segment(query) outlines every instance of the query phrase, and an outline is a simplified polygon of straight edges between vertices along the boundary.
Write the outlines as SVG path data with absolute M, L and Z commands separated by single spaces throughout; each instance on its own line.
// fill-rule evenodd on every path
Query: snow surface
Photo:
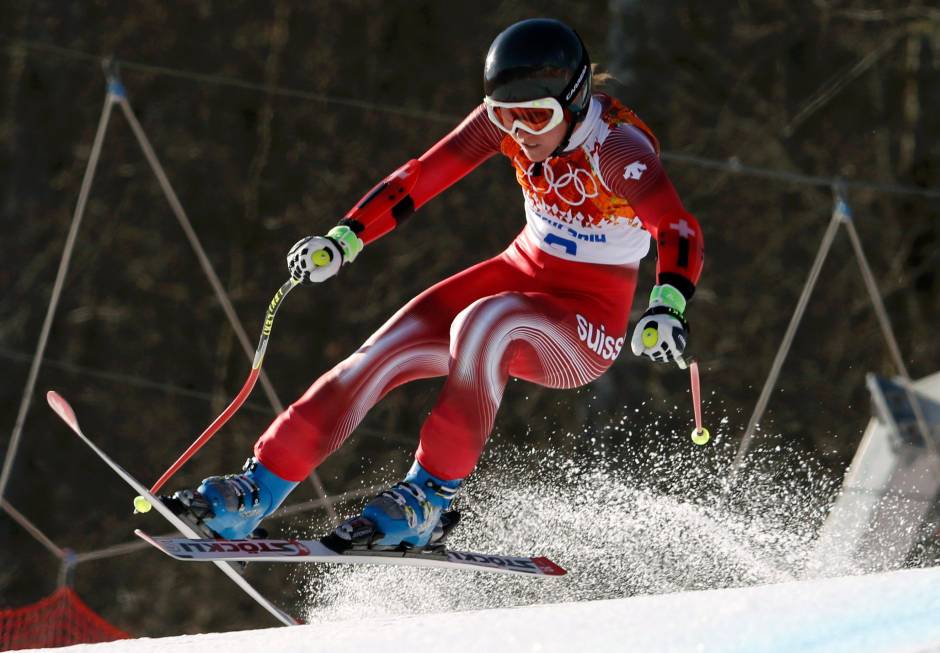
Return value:
M 408 616 L 374 617 L 295 627 L 153 639 L 142 639 L 48 650 L 105 653 L 244 651 L 359 653 L 364 651 L 525 652 L 617 651 L 754 653 L 787 652 L 864 653 L 887 652 L 922 653 L 940 650 L 940 567 L 860 576 L 609 600 Z
M 539 581 L 507 575 L 368 565 L 296 565 L 282 594 L 269 598 L 308 621 L 308 626 L 157 639 L 140 639 L 95 646 L 95 653 L 154 651 L 372 652 L 624 651 L 685 652 L 940 652 L 940 557 L 929 558 L 934 568 L 878 573 L 898 566 L 898 553 L 889 543 L 873 547 L 882 557 L 833 567 L 819 557 L 818 529 L 828 513 L 839 483 L 818 464 L 803 457 L 788 439 L 765 433 L 751 454 L 755 463 L 741 470 L 734 490 L 726 485 L 726 472 L 737 450 L 733 420 L 721 414 L 721 402 L 705 401 L 706 415 L 715 426 L 710 447 L 689 446 L 687 420 L 664 420 L 646 402 L 585 433 L 547 432 L 552 440 L 537 447 L 520 446 L 520 437 L 492 441 L 464 491 L 461 526 L 448 539 L 453 549 L 548 556 L 570 570 L 563 578 Z M 323 517 L 302 516 L 278 528 L 299 537 L 315 537 L 333 526 Z M 372 471 L 386 478 L 399 478 L 401 470 L 392 463 Z M 826 544 L 832 554 L 848 547 L 838 536 Z M 152 597 L 156 601 L 177 600 L 166 594 Z M 263 565 L 247 574 L 264 573 Z

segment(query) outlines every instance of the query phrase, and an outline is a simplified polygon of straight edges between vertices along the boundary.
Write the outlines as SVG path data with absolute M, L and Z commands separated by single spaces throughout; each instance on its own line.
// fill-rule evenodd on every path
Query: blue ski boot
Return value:
M 437 550 L 443 548 L 443 539 L 460 517 L 456 512 L 448 512 L 462 483 L 462 479 L 445 481 L 432 476 L 416 461 L 404 479 L 368 502 L 360 516 L 347 520 L 337 527 L 332 535 L 323 540 L 329 546 L 342 550 L 351 548 L 377 550 Z
M 226 539 L 242 539 L 252 536 L 261 520 L 275 510 L 298 484 L 280 478 L 254 458 L 248 458 L 241 474 L 207 477 L 195 491 L 184 490 L 164 499 L 164 503 L 202 533 L 210 537 L 220 537 Z

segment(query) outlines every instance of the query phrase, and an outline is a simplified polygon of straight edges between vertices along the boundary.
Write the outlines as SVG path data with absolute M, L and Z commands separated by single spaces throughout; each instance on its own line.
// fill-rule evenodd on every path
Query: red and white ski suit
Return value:
M 442 390 L 421 431 L 416 459 L 431 474 L 444 480 L 464 478 L 474 469 L 491 430 L 509 376 L 556 388 L 574 388 L 600 377 L 613 362 L 624 344 L 639 260 L 647 254 L 651 234 L 658 244 L 658 283 L 669 283 L 691 297 L 703 263 L 703 238 L 696 219 L 684 209 L 660 163 L 655 135 L 628 109 L 604 94 L 595 95 L 585 118 L 572 134 L 567 153 L 538 164 L 528 160 L 514 140 L 491 124 L 482 105 L 417 161 L 411 161 L 368 194 L 344 219 L 366 244 L 391 230 L 408 215 L 499 151 L 510 158 L 523 191 L 526 226 L 503 253 L 444 280 L 409 301 L 353 354 L 317 380 L 302 397 L 278 416 L 255 445 L 255 454 L 266 467 L 286 480 L 300 481 L 345 441 L 375 403 L 394 387 L 416 379 L 447 376 Z M 405 175 L 412 183 L 406 199 L 384 206 L 371 201 Z

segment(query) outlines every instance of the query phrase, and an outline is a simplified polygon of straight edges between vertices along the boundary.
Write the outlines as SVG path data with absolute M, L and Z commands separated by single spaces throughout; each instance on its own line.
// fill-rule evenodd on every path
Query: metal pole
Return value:
M 893 361 L 901 376 L 902 384 L 913 411 L 920 433 L 924 440 L 927 451 L 940 460 L 940 452 L 932 438 L 919 396 L 912 386 L 910 376 L 895 336 L 892 325 L 870 266 L 861 244 L 851 212 L 847 210 L 843 216 L 843 222 L 847 229 L 863 279 L 869 294 L 884 338 L 889 348 Z
M 20 404 L 18 413 L 0 476 L 0 500 L 4 496 L 29 410 L 40 368 L 76 241 L 78 231 L 83 218 L 110 117 L 113 104 L 117 99 L 110 84 L 81 187 L 78 199 L 58 269 L 51 296 Z
M 753 439 L 756 428 L 763 415 L 777 381 L 784 362 L 789 352 L 791 345 L 825 261 L 829 252 L 836 233 L 842 220 L 842 216 L 848 209 L 837 192 L 836 199 L 831 218 L 808 278 L 773 363 L 743 437 L 732 465 L 727 488 L 732 486 Z
M 23 515 L 4 499 L 0 499 L 0 507 L 16 522 L 51 553 L 61 560 L 66 556 L 65 551 L 59 547 L 46 535 Z
M 116 98 L 143 152 L 154 173 L 163 192 L 173 212 L 184 232 L 192 248 L 245 352 L 250 360 L 254 357 L 255 351 L 236 312 L 197 235 L 156 154 L 132 108 L 122 87 L 122 93 Z M 260 380 L 267 397 L 275 413 L 281 413 L 284 408 L 266 374 L 261 369 Z M 327 500 L 327 493 L 318 475 L 315 471 L 309 476 L 319 499 Z M 337 521 L 337 515 L 332 504 L 328 502 L 324 504 L 332 521 Z M 116 84 L 120 85 L 117 76 L 117 71 L 112 67 L 109 71 L 109 79 L 113 78 Z

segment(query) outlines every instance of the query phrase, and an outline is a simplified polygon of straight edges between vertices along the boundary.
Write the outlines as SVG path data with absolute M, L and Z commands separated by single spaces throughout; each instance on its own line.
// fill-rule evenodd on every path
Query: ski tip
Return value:
M 552 576 L 562 576 L 567 574 L 567 571 L 546 557 L 537 557 L 532 559 L 533 563 L 537 566 L 543 575 Z
M 47 402 L 54 412 L 55 412 L 70 426 L 74 429 L 78 430 L 78 425 L 77 418 L 72 408 L 69 404 L 60 394 L 53 390 L 49 390 L 46 395 Z
M 156 539 L 140 529 L 135 529 L 133 533 L 146 542 L 160 551 L 172 557 L 175 557 L 159 542 Z

